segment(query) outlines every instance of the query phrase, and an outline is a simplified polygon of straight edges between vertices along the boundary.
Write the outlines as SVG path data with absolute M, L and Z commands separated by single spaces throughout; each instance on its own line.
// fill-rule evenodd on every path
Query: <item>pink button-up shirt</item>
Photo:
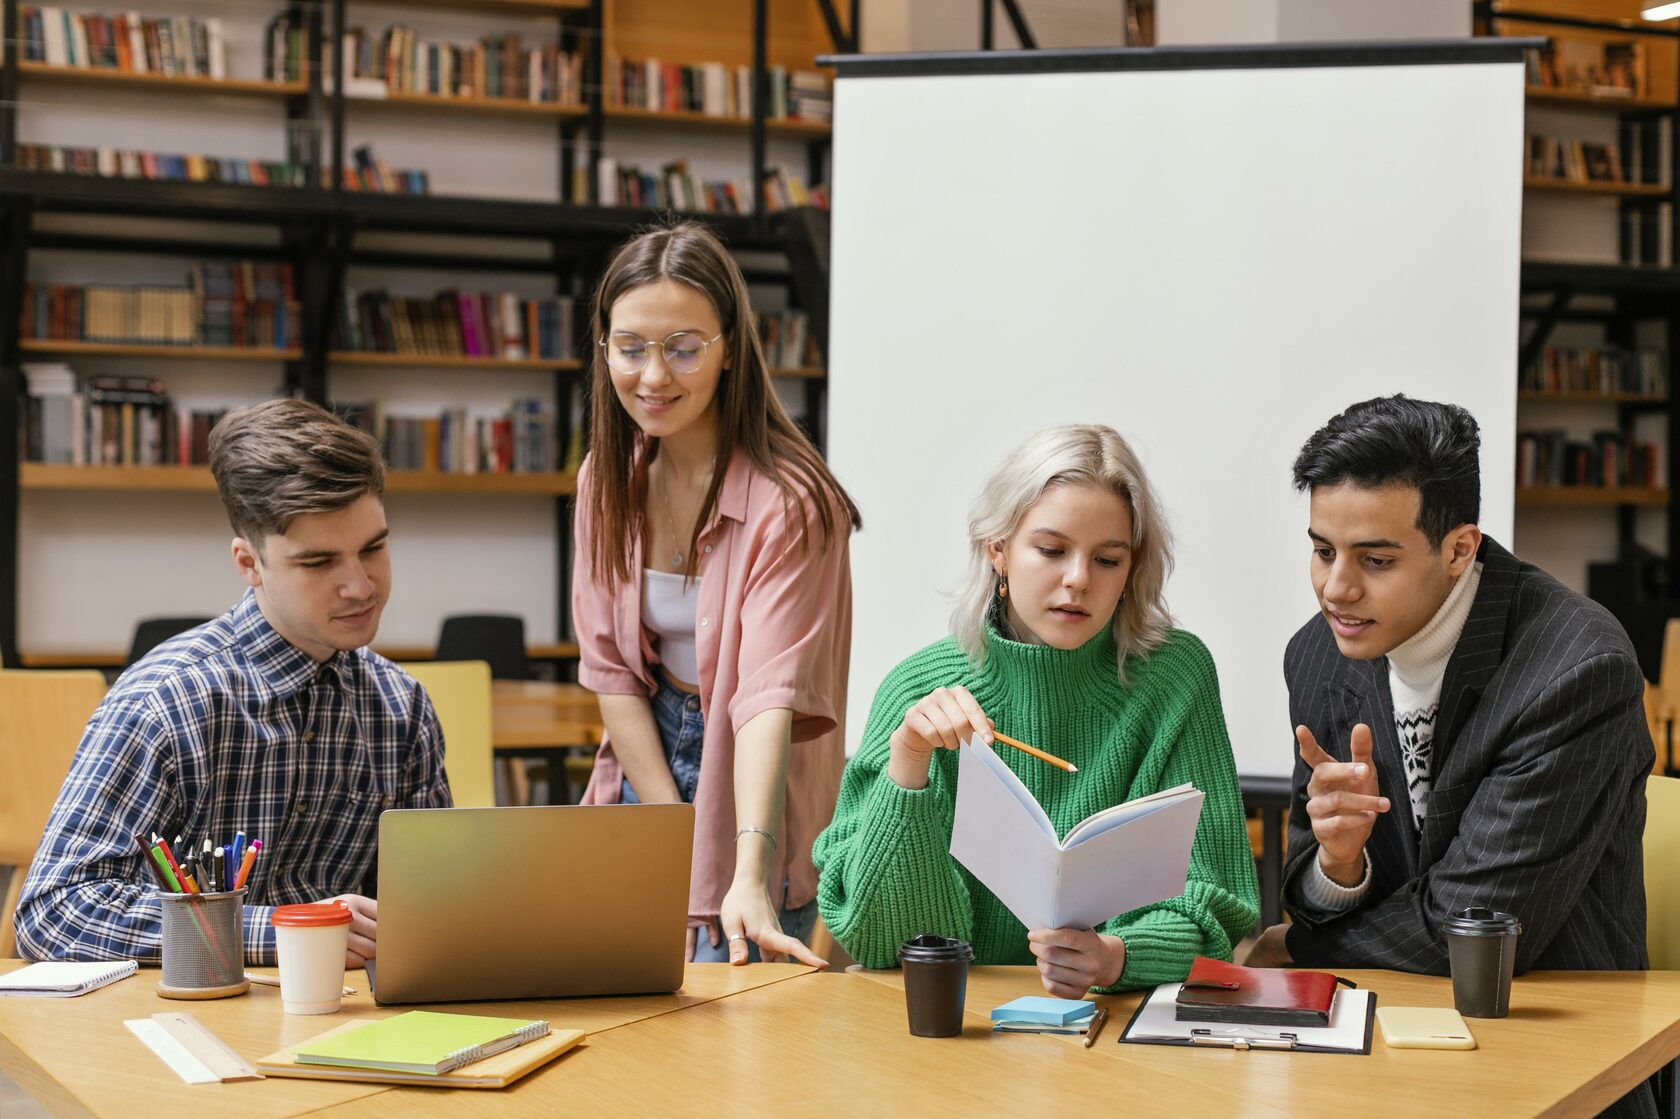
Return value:
M 844 759 L 843 731 L 850 642 L 849 522 L 844 507 L 835 505 L 835 537 L 826 539 L 812 516 L 808 542 L 801 542 L 798 524 L 789 522 L 782 491 L 737 451 L 727 468 L 714 516 L 699 537 L 699 595 L 696 629 L 700 700 L 705 725 L 695 806 L 696 823 L 689 908 L 691 917 L 715 917 L 734 876 L 736 827 L 764 821 L 737 819 L 734 797 L 734 741 L 737 730 L 763 711 L 784 708 L 794 712 L 785 809 L 770 876 L 772 901 L 784 877 L 788 884 L 784 907 L 799 908 L 816 896 L 817 873 L 810 859 L 811 842 L 832 818 Z M 659 661 L 641 617 L 642 541 L 631 540 L 630 575 L 610 596 L 594 572 L 590 510 L 581 496 L 577 505 L 572 591 L 573 621 L 581 651 L 579 682 L 596 693 L 651 695 L 657 690 L 652 668 Z M 618 803 L 623 773 L 609 742 L 603 741 L 582 803 Z M 585 495 L 589 461 L 579 474 L 579 493 Z

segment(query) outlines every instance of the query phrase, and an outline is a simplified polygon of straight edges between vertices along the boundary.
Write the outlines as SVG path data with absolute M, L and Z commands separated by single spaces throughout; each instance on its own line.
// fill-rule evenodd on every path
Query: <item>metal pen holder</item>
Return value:
M 246 890 L 242 889 L 205 894 L 158 893 L 162 912 L 162 978 L 157 989 L 162 997 L 178 999 L 211 999 L 243 994 L 251 986 L 244 976 L 243 907 Z

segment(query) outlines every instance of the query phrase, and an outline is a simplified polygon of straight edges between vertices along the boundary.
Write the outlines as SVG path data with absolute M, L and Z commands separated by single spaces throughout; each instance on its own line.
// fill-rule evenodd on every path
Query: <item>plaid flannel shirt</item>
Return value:
M 155 964 L 161 957 L 161 916 L 154 883 L 134 838 L 155 831 L 190 848 L 227 844 L 238 830 L 265 843 L 246 884 L 245 943 L 250 964 L 273 964 L 276 954 L 271 907 L 376 890 L 378 815 L 387 808 L 449 807 L 442 733 L 424 688 L 394 665 L 366 649 L 339 653 L 319 664 L 277 634 L 248 590 L 240 603 L 220 618 L 163 644 L 120 677 L 91 719 L 43 833 L 17 908 L 14 927 L 20 955 L 33 959 L 137 959 Z

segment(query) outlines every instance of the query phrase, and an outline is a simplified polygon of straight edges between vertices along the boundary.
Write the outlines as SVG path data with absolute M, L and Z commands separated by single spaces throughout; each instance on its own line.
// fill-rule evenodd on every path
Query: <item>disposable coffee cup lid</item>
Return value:
M 942 963 L 973 960 L 973 948 L 968 942 L 935 934 L 924 933 L 913 937 L 901 944 L 897 953 L 900 962 L 915 962 Z
M 326 927 L 351 924 L 353 916 L 345 902 L 282 905 L 275 908 L 271 916 L 271 925 L 278 927 Z
M 1483 907 L 1469 907 L 1453 914 L 1443 923 L 1446 932 L 1462 936 L 1500 936 L 1521 934 L 1521 925 L 1515 916 Z

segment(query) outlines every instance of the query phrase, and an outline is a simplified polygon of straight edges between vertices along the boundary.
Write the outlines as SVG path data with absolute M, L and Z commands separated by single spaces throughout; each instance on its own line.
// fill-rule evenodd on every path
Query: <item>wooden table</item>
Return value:
M 505 758 L 535 757 L 546 761 L 549 772 L 549 803 L 565 803 L 567 787 L 587 778 L 590 755 L 598 748 L 605 731 L 595 694 L 576 684 L 498 680 L 492 682 L 492 746 Z M 514 795 L 525 798 L 523 779 L 515 779 L 521 790 Z
M 1516 980 L 1509 1019 L 1471 1021 L 1481 1048 L 1471 1052 L 1387 1050 L 1378 1036 L 1368 1057 L 1121 1045 L 1115 1042 L 1139 995 L 1105 998 L 1114 1017 L 1094 1048 L 1057 1036 L 993 1036 L 985 1018 L 990 1007 L 1042 988 L 1030 968 L 976 968 L 971 974 L 964 1036 L 956 1039 L 919 1039 L 908 1036 L 898 972 L 814 974 L 793 965 L 694 965 L 679 996 L 486 1004 L 461 1011 L 548 1018 L 554 1026 L 589 1029 L 587 1044 L 504 1092 L 475 1092 L 290 1080 L 187 1087 L 125 1031 L 120 1021 L 170 1009 L 189 1010 L 244 1056 L 255 1058 L 339 1024 L 344 1017 L 286 1018 L 272 988 L 216 1003 L 179 1004 L 155 998 L 155 970 L 76 1000 L 0 1000 L 0 1066 L 58 1114 L 96 1116 L 192 1113 L 276 1117 L 317 1113 L 330 1119 L 425 1116 L 666 1115 L 705 1116 L 914 1114 L 918 1116 L 1062 1113 L 1087 1108 L 1149 1116 L 1590 1116 L 1680 1054 L 1680 973 L 1539 973 Z M 1451 1005 L 1448 980 L 1384 972 L 1349 972 L 1349 977 L 1378 992 L 1379 1005 Z M 355 1015 L 384 1015 L 362 995 L 346 1002 Z

